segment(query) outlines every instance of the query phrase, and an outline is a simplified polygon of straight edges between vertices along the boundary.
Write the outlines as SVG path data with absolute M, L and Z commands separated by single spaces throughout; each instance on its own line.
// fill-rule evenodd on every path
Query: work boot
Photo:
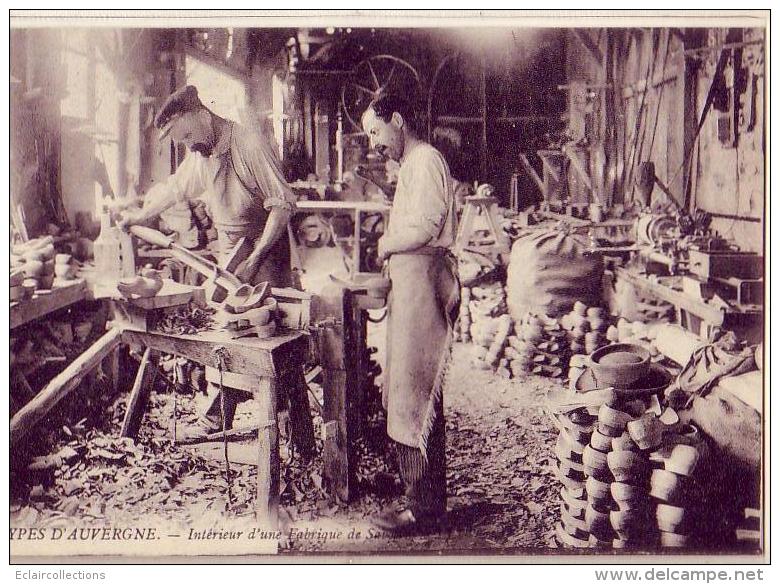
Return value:
M 397 535 L 428 534 L 441 531 L 447 514 L 423 511 L 403 499 L 394 502 L 384 508 L 382 512 L 370 518 L 372 524 L 386 532 Z

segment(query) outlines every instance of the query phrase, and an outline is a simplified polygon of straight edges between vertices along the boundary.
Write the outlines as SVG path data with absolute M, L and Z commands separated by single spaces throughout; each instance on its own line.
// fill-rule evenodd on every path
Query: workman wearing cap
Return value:
M 396 443 L 400 473 L 406 489 L 406 499 L 397 501 L 372 520 L 382 530 L 398 533 L 439 528 L 446 514 L 445 433 L 443 394 L 445 375 L 451 354 L 452 330 L 459 306 L 459 286 L 456 260 L 448 250 L 455 240 L 457 224 L 450 172 L 442 153 L 418 137 L 413 109 L 404 99 L 390 94 L 375 99 L 361 118 L 372 148 L 383 158 L 401 163 L 387 230 L 378 243 L 379 259 L 388 259 L 388 274 L 392 285 L 388 301 L 387 350 L 386 376 L 383 397 L 386 401 L 388 434 Z
M 272 287 L 288 287 L 292 284 L 289 241 L 287 228 L 296 200 L 285 179 L 274 149 L 259 129 L 251 129 L 218 116 L 203 105 L 194 86 L 188 85 L 170 95 L 155 118 L 155 125 L 161 131 L 161 140 L 167 137 L 187 147 L 188 153 L 174 173 L 152 187 L 146 195 L 142 209 L 124 211 L 119 224 L 124 227 L 145 222 L 156 217 L 177 202 L 194 198 L 204 198 L 217 230 L 220 247 L 220 263 L 224 263 L 240 239 L 246 236 L 253 244 L 248 257 L 235 269 L 235 274 L 245 283 L 269 282 Z M 201 423 L 207 431 L 222 430 L 221 405 L 217 391 Z M 225 427 L 231 428 L 237 403 L 250 397 L 248 393 L 225 389 Z M 304 451 L 313 447 L 313 434 L 300 445 Z

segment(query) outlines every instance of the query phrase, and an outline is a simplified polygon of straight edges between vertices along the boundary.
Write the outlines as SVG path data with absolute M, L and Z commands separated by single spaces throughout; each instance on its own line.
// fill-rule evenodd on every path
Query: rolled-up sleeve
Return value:
M 168 177 L 164 182 L 166 187 L 173 196 L 179 201 L 189 200 L 201 196 L 205 191 L 207 187 L 207 176 L 206 161 L 200 154 L 190 151 L 173 174 Z
M 200 197 L 205 191 L 207 187 L 205 161 L 198 153 L 189 153 L 178 167 L 174 173 L 153 185 L 144 198 L 144 207 L 151 205 L 158 200 L 173 200 L 180 202 Z
M 249 176 L 253 178 L 259 191 L 263 196 L 262 204 L 265 209 L 269 210 L 275 207 L 281 207 L 291 211 L 295 209 L 296 197 L 285 180 L 281 165 L 268 139 L 259 130 L 237 137 L 238 146 L 237 150 L 240 156 L 240 161 L 244 166 Z

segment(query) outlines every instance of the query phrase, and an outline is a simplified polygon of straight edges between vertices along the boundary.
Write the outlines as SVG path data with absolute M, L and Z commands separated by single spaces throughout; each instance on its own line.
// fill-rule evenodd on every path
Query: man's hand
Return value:
M 122 211 L 121 215 L 117 221 L 117 226 L 126 232 L 130 226 L 142 223 L 144 219 L 142 209 L 126 209 Z
M 251 283 L 253 280 L 262 262 L 262 257 L 252 254 L 243 262 L 239 265 L 234 274 L 244 283 Z
M 390 256 L 392 252 L 388 246 L 389 242 L 387 236 L 383 235 L 378 241 L 378 258 L 380 262 L 384 261 Z

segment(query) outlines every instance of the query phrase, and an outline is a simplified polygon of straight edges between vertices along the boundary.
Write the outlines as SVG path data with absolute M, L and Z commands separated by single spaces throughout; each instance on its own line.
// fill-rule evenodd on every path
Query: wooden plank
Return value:
M 62 399 L 78 386 L 82 378 L 93 369 L 113 350 L 120 344 L 122 333 L 120 329 L 111 329 L 101 337 L 84 353 L 53 379 L 27 404 L 12 418 L 10 430 L 10 441 L 12 445 L 22 438 Z
M 622 278 L 633 285 L 661 299 L 671 303 L 677 307 L 703 319 L 709 324 L 720 327 L 724 322 L 724 313 L 720 310 L 709 306 L 683 293 L 677 291 L 666 285 L 657 282 L 653 282 L 646 278 L 632 273 L 624 268 L 617 268 L 616 273 L 617 277 Z
M 306 349 L 304 336 L 300 333 L 288 333 L 264 339 L 252 338 L 231 339 L 224 331 L 208 331 L 195 335 L 170 335 L 132 330 L 124 328 L 123 333 L 123 341 L 148 347 L 160 352 L 184 357 L 202 364 L 211 366 L 215 365 L 213 350 L 219 347 L 225 348 L 228 358 L 227 371 L 255 375 L 261 377 L 268 376 L 275 377 L 283 372 L 276 367 L 290 368 L 294 354 L 304 354 Z
M 266 527 L 275 530 L 278 524 L 279 483 L 280 477 L 279 442 L 277 419 L 277 390 L 275 378 L 266 377 L 261 380 L 261 385 L 255 397 L 260 427 L 258 432 L 257 487 L 257 494 L 255 502 L 256 519 Z
M 599 47 L 593 39 L 588 34 L 587 30 L 577 29 L 572 30 L 583 45 L 588 50 L 595 61 L 600 64 L 604 61 L 604 57 Z
M 152 351 L 149 347 L 145 349 L 128 401 L 124 419 L 120 433 L 120 437 L 125 437 L 136 438 L 143 416 L 144 411 L 149 398 L 156 373 L 156 369 L 150 365 L 150 359 L 152 355 Z
M 524 153 L 520 153 L 519 158 L 520 162 L 524 169 L 527 173 L 533 180 L 536 184 L 545 199 L 547 198 L 546 187 L 543 181 L 540 177 L 527 158 Z
M 146 310 L 151 310 L 176 306 L 184 305 L 192 301 L 203 304 L 205 304 L 205 293 L 202 287 L 196 287 L 178 283 L 171 280 L 167 279 L 163 281 L 163 286 L 155 297 L 127 299 L 121 298 L 120 301 L 124 301 Z
M 10 307 L 10 329 L 12 330 L 29 322 L 65 307 L 83 300 L 89 299 L 90 295 L 86 282 L 82 280 L 71 285 L 53 289 L 48 293 L 37 292 L 32 298 L 18 303 L 12 303 Z
M 357 211 L 373 213 L 389 213 L 390 207 L 388 204 L 375 202 L 363 201 L 300 201 L 296 203 L 296 213 L 305 212 L 342 212 Z

